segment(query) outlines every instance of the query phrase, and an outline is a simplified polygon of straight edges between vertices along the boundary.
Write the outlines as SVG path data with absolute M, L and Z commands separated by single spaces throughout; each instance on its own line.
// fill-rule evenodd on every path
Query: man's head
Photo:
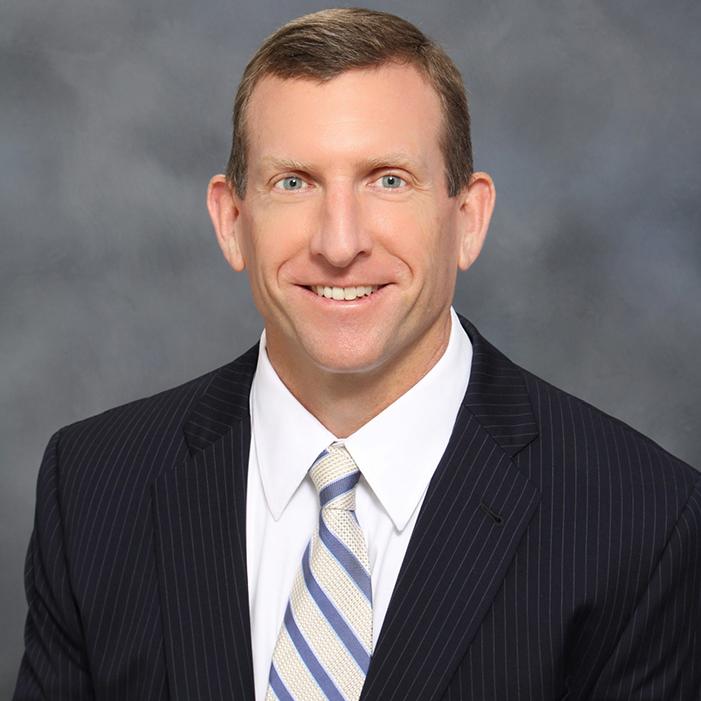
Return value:
M 352 374 L 356 381 L 386 381 L 395 391 L 412 386 L 436 361 L 448 340 L 451 304 L 458 268 L 467 269 L 479 254 L 494 203 L 494 187 L 488 175 L 472 172 L 466 103 L 459 74 L 447 57 L 404 20 L 364 10 L 337 10 L 296 19 L 266 41 L 247 68 L 236 101 L 234 149 L 228 174 L 213 177 L 208 192 L 208 205 L 221 248 L 234 270 L 247 269 L 254 300 L 265 321 L 268 355 L 282 378 L 294 392 L 301 384 Z M 330 51 L 357 57 L 357 63 L 309 76 L 322 61 L 325 44 Z M 403 38 L 405 49 L 390 51 L 383 60 L 368 62 L 365 48 L 374 46 L 377 56 L 383 56 L 386 32 Z M 274 52 L 276 72 L 259 69 Z M 443 84 L 455 83 L 451 93 L 436 88 L 439 73 Z M 461 115 L 455 123 L 445 116 L 455 111 Z M 426 57 L 438 57 L 439 71 Z
M 292 20 L 266 39 L 245 68 L 234 102 L 232 148 L 225 173 L 241 198 L 246 192 L 248 129 L 247 110 L 253 90 L 263 77 L 273 76 L 285 79 L 300 78 L 321 82 L 330 80 L 349 70 L 376 67 L 392 62 L 413 66 L 429 83 L 440 98 L 443 117 L 440 141 L 445 161 L 448 192 L 453 197 L 468 183 L 473 167 L 469 111 L 463 83 L 458 69 L 445 52 L 408 21 L 387 13 L 362 8 L 345 8 L 324 10 Z

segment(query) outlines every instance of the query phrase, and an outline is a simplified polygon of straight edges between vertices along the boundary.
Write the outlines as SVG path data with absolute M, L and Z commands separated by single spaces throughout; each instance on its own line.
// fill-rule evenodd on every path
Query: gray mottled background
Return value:
M 228 361 L 256 340 L 260 327 L 243 276 L 234 276 L 220 256 L 203 204 L 207 178 L 223 167 L 229 148 L 230 99 L 245 62 L 262 38 L 286 19 L 324 6 L 304 1 L 244 3 L 147 0 L 11 0 L 0 9 L 0 370 L 1 567 L 0 696 L 9 698 L 21 653 L 25 605 L 22 584 L 23 559 L 31 528 L 37 470 L 46 440 L 58 427 L 117 404 L 170 387 Z M 471 95 L 477 167 L 493 173 L 499 194 L 492 228 L 483 257 L 460 281 L 455 305 L 517 362 L 633 425 L 688 462 L 700 467 L 701 224 L 701 5 L 698 1 L 474 2 L 416 1 L 372 4 L 408 17 L 443 44 L 461 67 Z

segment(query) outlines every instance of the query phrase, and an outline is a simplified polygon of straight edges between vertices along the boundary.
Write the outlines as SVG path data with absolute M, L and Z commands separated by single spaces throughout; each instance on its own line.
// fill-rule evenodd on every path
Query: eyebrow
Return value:
M 417 169 L 421 164 L 407 154 L 402 152 L 392 152 L 360 161 L 359 165 L 367 170 L 372 170 L 395 167 L 410 170 Z M 264 168 L 279 171 L 294 171 L 313 172 L 315 169 L 311 163 L 307 163 L 294 159 L 271 156 L 266 156 L 261 159 Z
M 262 162 L 264 167 L 277 171 L 307 171 L 311 169 L 311 165 L 293 159 L 272 157 L 262 157 Z
M 408 170 L 412 170 L 420 167 L 421 163 L 404 152 L 393 152 L 372 158 L 363 163 L 367 168 L 372 170 L 389 167 L 398 167 Z

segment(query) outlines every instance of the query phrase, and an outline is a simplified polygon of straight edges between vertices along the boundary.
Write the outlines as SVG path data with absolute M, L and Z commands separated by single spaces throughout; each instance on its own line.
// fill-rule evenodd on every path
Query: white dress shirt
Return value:
M 320 452 L 337 438 L 300 404 L 281 381 L 267 357 L 264 331 L 250 397 L 252 435 L 249 462 L 246 510 L 246 543 L 255 691 L 256 701 L 263 701 L 266 694 L 270 665 L 294 578 L 306 546 L 318 522 L 319 499 L 307 471 Z M 447 349 L 430 371 L 415 385 L 383 411 L 343 441 L 362 473 L 356 491 L 356 514 L 368 545 L 373 601 L 373 648 L 377 641 L 395 582 L 429 482 L 445 449 L 468 384 L 473 346 L 451 307 L 452 326 Z

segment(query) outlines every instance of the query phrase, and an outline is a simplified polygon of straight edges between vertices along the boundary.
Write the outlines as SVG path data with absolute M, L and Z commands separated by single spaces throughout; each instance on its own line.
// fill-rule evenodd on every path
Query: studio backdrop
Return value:
M 1 566 L 0 697 L 9 699 L 21 657 L 24 616 L 23 567 L 33 516 L 37 470 L 47 439 L 59 427 L 125 402 L 174 386 L 231 360 L 256 341 L 262 328 L 243 276 L 234 274 L 221 256 L 205 210 L 204 198 L 208 177 L 224 168 L 230 145 L 231 102 L 241 71 L 262 39 L 289 18 L 325 7 L 316 2 L 209 2 L 149 0 L 12 0 L 3 4 L 0 33 L 0 489 Z M 690 464 L 701 467 L 701 129 L 701 3 L 591 2 L 405 1 L 369 4 L 405 16 L 442 44 L 459 65 L 470 94 L 476 167 L 494 176 L 498 204 L 484 251 L 474 267 L 460 276 L 454 306 L 517 363 L 635 427 Z

